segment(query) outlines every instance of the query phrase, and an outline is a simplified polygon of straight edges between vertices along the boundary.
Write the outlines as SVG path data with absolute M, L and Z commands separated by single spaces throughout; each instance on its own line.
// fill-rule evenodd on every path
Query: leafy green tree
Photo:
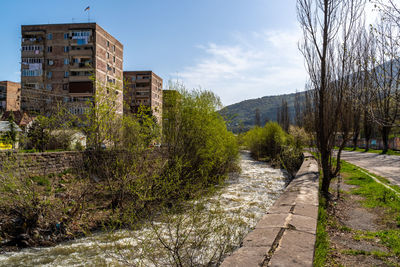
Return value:
M 170 87 L 175 93 L 165 99 L 164 112 L 163 135 L 163 139 L 168 151 L 169 167 L 175 170 L 179 173 L 179 179 L 181 184 L 181 188 L 202 188 L 222 181 L 225 177 L 228 171 L 233 167 L 238 155 L 238 147 L 234 135 L 227 130 L 224 120 L 216 111 L 222 106 L 219 98 L 209 91 L 204 91 L 198 90 L 188 91 L 182 84 L 171 84 Z
M 10 112 L 10 116 L 8 118 L 9 127 L 9 131 L 6 132 L 5 136 L 6 142 L 11 144 L 13 149 L 15 146 L 15 144 L 17 140 L 17 137 L 18 133 L 16 129 L 16 126 L 13 112 Z
M 38 150 L 41 152 L 43 152 L 50 138 L 50 134 L 48 130 L 50 125 L 50 119 L 44 116 L 40 115 L 36 117 L 36 118 L 31 125 L 28 130 L 27 136 L 33 148 Z

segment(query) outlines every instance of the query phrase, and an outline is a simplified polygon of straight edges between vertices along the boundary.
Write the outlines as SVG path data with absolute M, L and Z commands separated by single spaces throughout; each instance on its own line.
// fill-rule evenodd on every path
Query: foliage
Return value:
M 278 165 L 282 165 L 284 167 L 293 175 L 296 173 L 302 162 L 302 145 L 303 139 L 296 135 L 296 139 L 288 134 L 275 122 L 269 122 L 263 127 L 256 127 L 246 133 L 243 138 L 246 145 L 256 159 L 264 159 L 269 160 Z
M 46 145 L 49 141 L 50 137 L 49 131 L 48 130 L 50 125 L 50 121 L 47 117 L 40 115 L 36 117 L 36 118 L 31 125 L 28 130 L 27 136 L 29 140 L 32 147 L 32 148 L 37 149 L 40 151 L 44 151 Z
M 227 106 L 220 110 L 219 113 L 227 117 L 232 118 L 228 123 L 228 129 L 238 134 L 242 130 L 247 131 L 256 126 L 255 123 L 254 116 L 256 109 L 259 109 L 261 125 L 263 125 L 267 120 L 276 121 L 278 120 L 277 115 L 277 109 L 281 106 L 282 100 L 286 101 L 288 106 L 289 118 L 294 118 L 295 111 L 294 106 L 296 94 L 290 94 L 274 96 L 266 96 L 256 99 L 251 99 L 247 100 Z M 299 100 L 301 103 L 304 102 L 305 95 L 304 92 L 298 93 Z
M 8 119 L 9 127 L 9 131 L 7 131 L 4 137 L 6 142 L 12 144 L 13 149 L 16 142 L 18 133 L 16 130 L 16 125 L 14 121 L 14 116 L 12 111 Z
M 101 150 L 103 145 L 114 146 L 119 143 L 121 136 L 121 122 L 122 112 L 119 111 L 122 107 L 118 104 L 118 100 L 122 91 L 115 85 L 111 83 L 104 85 L 100 82 L 95 80 L 92 82 L 96 84 L 96 94 L 94 94 L 93 99 L 87 101 L 83 116 L 75 116 L 75 123 L 86 136 L 87 138 L 87 146 L 96 150 Z
M 215 96 L 212 92 L 196 90 L 190 92 L 185 89 L 183 85 L 175 84 L 170 84 L 170 90 L 176 92 L 166 99 L 164 111 L 163 136 L 164 143 L 167 148 L 168 156 L 168 168 L 178 173 L 181 188 L 186 188 L 189 195 L 197 189 L 194 188 L 203 188 L 221 182 L 226 176 L 227 172 L 233 168 L 238 156 L 238 149 L 235 137 L 232 133 L 228 132 L 224 120 L 216 111 L 221 106 L 219 98 Z

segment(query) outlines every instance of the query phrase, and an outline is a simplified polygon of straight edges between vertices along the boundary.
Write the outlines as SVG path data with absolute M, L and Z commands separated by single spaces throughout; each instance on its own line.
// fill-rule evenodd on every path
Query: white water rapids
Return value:
M 0 266 L 114 266 L 139 265 L 143 266 L 158 265 L 145 260 L 140 262 L 132 255 L 141 255 L 141 248 L 136 247 L 141 236 L 148 236 L 152 229 L 145 228 L 137 231 L 123 230 L 111 233 L 101 233 L 85 238 L 81 238 L 73 241 L 65 242 L 53 247 L 24 249 L 20 251 L 0 254 Z M 217 205 L 222 212 L 224 218 L 230 218 L 235 215 L 240 217 L 246 232 L 250 230 L 272 205 L 284 190 L 288 175 L 282 170 L 271 168 L 267 164 L 253 160 L 248 152 L 241 152 L 240 166 L 242 170 L 240 174 L 232 174 L 224 186 L 217 195 L 206 199 L 207 209 L 211 209 Z M 160 231 L 164 233 L 169 231 L 162 224 L 156 223 L 160 227 Z M 205 252 L 203 251 L 194 257 L 204 256 Z M 212 237 L 210 242 L 214 242 L 216 237 Z

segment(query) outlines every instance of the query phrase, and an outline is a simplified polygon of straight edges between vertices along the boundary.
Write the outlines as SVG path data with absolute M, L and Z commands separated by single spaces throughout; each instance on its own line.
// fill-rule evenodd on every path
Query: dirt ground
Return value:
M 358 240 L 357 234 L 367 231 L 377 231 L 385 229 L 386 226 L 380 221 L 382 211 L 378 209 L 367 209 L 360 204 L 361 196 L 355 195 L 350 193 L 351 189 L 356 187 L 342 182 L 340 184 L 340 198 L 337 198 L 337 180 L 331 185 L 334 187 L 335 195 L 333 205 L 328 209 L 329 219 L 327 230 L 330 242 L 330 251 L 328 259 L 327 266 L 400 266 L 400 259 L 392 256 L 387 256 L 388 250 L 385 246 L 376 241 L 376 239 Z

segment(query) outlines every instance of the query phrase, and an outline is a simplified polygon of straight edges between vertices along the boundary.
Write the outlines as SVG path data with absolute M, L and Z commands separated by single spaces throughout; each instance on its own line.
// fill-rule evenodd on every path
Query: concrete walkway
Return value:
M 341 159 L 342 159 L 362 168 L 363 168 L 372 173 L 385 178 L 389 180 L 391 184 L 395 185 L 400 186 L 400 156 L 388 155 L 384 155 L 373 153 L 367 153 L 351 151 L 342 151 Z

